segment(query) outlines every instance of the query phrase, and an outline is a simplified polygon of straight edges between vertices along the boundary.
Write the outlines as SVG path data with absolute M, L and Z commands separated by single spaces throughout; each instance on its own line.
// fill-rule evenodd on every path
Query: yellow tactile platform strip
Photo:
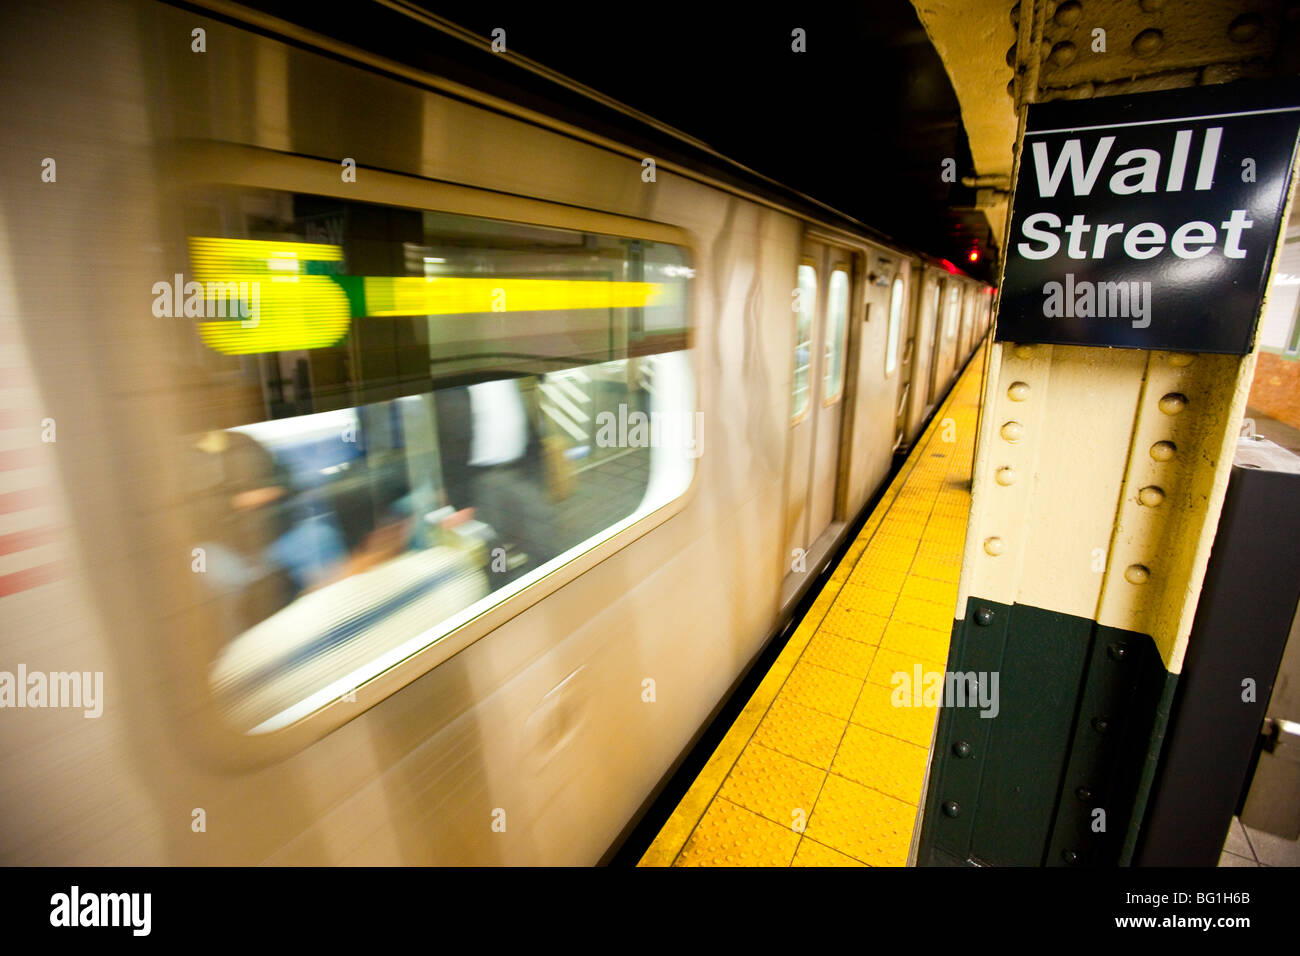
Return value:
M 969 490 L 983 355 L 976 354 L 780 655 L 639 863 L 643 866 L 835 866 L 906 865 L 937 709 L 919 705 L 895 707 L 893 675 L 945 670 L 969 505 Z

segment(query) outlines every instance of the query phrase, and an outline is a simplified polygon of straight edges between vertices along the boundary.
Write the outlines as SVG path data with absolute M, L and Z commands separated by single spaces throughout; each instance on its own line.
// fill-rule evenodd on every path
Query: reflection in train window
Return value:
M 955 337 L 957 331 L 960 305 L 961 289 L 958 284 L 952 283 L 949 293 L 949 300 L 944 333 L 946 338 L 951 339 Z
M 206 295 L 202 316 L 173 334 L 194 383 L 194 429 L 187 443 L 193 488 L 193 535 L 210 622 L 209 681 L 225 719 L 244 732 L 263 733 L 285 727 L 349 692 L 681 495 L 691 482 L 699 437 L 686 302 L 691 268 L 684 249 L 662 243 L 271 191 L 213 190 L 194 197 L 187 225 L 190 268 Z
M 826 362 L 823 399 L 828 403 L 838 400 L 843 384 L 843 377 L 849 306 L 849 283 L 847 270 L 838 268 L 831 272 L 827 301 Z
M 887 377 L 895 371 L 898 361 L 898 352 L 901 335 L 901 325 L 903 310 L 903 281 L 901 277 L 896 277 L 892 283 L 887 343 L 885 354 L 886 363 L 885 372 Z
M 793 404 L 792 419 L 798 421 L 809 407 L 813 322 L 816 312 L 817 280 L 816 268 L 807 264 L 799 264 L 797 272 L 797 285 L 798 297 L 796 305 L 797 313 L 793 385 Z

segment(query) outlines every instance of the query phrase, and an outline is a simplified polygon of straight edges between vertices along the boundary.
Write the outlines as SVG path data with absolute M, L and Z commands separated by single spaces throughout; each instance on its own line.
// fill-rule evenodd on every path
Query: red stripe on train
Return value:
M 56 541 L 60 530 L 52 526 L 46 526 L 5 534 L 0 534 L 0 555 L 4 555 L 41 546 Z
M 65 563 L 60 560 L 28 569 L 0 576 L 0 598 L 61 579 L 66 573 Z
M 0 494 L 0 514 L 5 514 L 40 506 L 50 503 L 51 497 L 46 488 L 29 488 Z
M 0 471 L 17 469 L 36 466 L 40 460 L 40 449 L 34 447 L 5 450 L 0 450 Z

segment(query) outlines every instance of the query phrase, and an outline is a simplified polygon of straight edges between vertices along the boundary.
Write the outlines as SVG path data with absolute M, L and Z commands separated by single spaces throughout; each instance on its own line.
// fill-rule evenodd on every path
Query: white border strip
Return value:
M 1025 137 L 1033 136 L 1086 131 L 1104 129 L 1115 129 L 1127 127 L 1185 122 L 1197 120 L 1220 119 L 1300 111 L 1300 106 L 1261 110 L 1179 117 L 1166 119 L 1077 127 L 1043 130 L 1026 130 Z

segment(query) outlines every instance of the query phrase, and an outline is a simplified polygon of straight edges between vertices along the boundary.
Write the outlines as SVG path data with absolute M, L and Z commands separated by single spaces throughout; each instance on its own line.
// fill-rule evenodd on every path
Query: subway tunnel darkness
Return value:
M 419 4 L 485 39 L 497 28 L 506 29 L 506 47 L 699 139 L 731 159 L 937 257 L 960 263 L 971 274 L 987 280 L 996 268 L 995 241 L 982 214 L 973 209 L 975 193 L 959 181 L 973 172 L 959 106 L 943 66 L 908 1 L 801 4 L 783 17 L 754 17 L 726 8 L 698 4 L 678 15 L 658 6 L 613 14 L 606 4 L 579 3 L 559 18 L 545 5 Z M 329 32 L 333 18 L 309 13 L 294 4 L 261 3 L 264 9 Z M 807 53 L 793 53 L 791 33 L 796 27 L 806 31 Z M 351 22 L 339 36 L 369 35 L 375 26 Z M 382 49 L 401 42 L 390 33 L 374 37 Z M 509 71 L 483 53 L 483 69 Z M 953 177 L 942 176 L 947 159 L 954 160 Z M 968 260 L 972 247 L 981 251 L 978 263 Z

